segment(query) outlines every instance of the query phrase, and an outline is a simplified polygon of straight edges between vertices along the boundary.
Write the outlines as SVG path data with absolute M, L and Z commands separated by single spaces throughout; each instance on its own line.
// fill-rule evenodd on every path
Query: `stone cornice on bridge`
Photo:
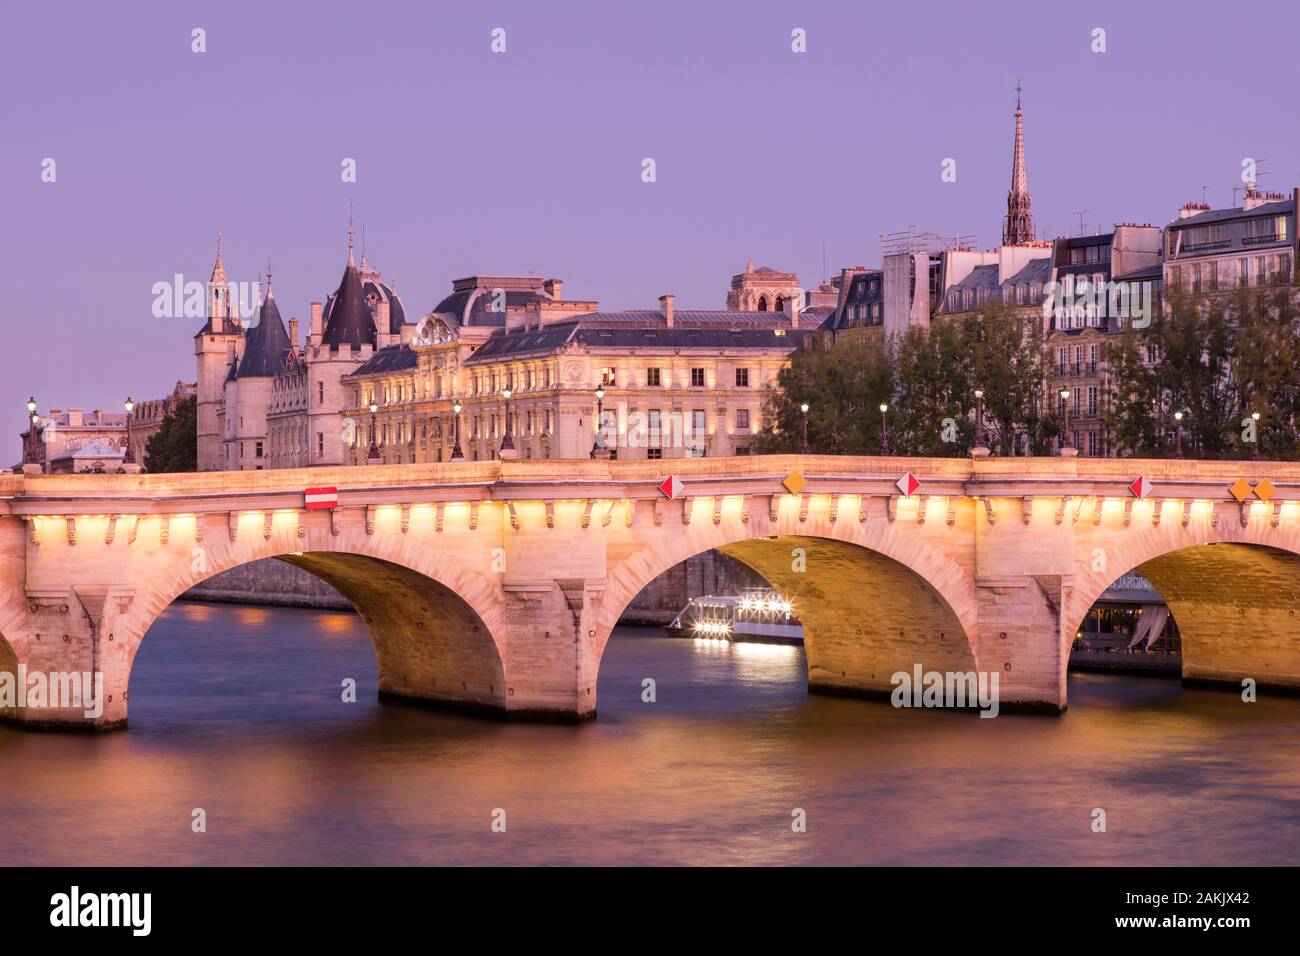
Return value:
M 1027 458 L 927 458 L 778 455 L 648 461 L 509 461 L 290 469 L 265 471 L 138 475 L 0 476 L 0 514 L 22 517 L 91 514 L 201 514 L 246 511 L 302 509 L 305 487 L 337 487 L 340 508 L 407 503 L 532 500 L 659 500 L 658 482 L 671 473 L 683 480 L 687 498 L 788 494 L 781 481 L 795 470 L 807 480 L 801 494 L 901 498 L 894 482 L 909 471 L 922 483 L 916 496 L 977 499 L 1098 498 L 1134 499 L 1127 485 L 1141 474 L 1153 483 L 1151 498 L 1237 503 L 1228 489 L 1240 477 L 1253 485 L 1266 477 L 1276 488 L 1273 502 L 1300 501 L 1300 462 Z

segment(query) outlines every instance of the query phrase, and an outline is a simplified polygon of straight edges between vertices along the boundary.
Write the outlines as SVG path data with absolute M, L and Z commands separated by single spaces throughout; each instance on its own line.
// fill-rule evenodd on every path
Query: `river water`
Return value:
M 757 863 L 912 864 L 1295 864 L 1300 857 L 1300 700 L 1266 696 L 1250 705 L 1231 692 L 1183 689 L 1175 679 L 1073 675 L 1069 711 L 1061 717 L 1006 715 L 990 720 L 952 712 L 897 710 L 883 703 L 807 695 L 801 649 L 694 643 L 643 629 L 622 629 L 610 643 L 599 678 L 599 719 L 580 726 L 510 724 L 376 702 L 375 656 L 362 622 L 352 613 L 181 603 L 171 606 L 149 634 L 134 665 L 129 731 L 99 736 L 27 733 L 0 725 L 0 864 L 712 864 Z M 358 702 L 341 703 L 340 682 L 357 679 Z M 642 678 L 655 678 L 657 701 L 641 702 Z M 1106 810 L 1106 832 L 1092 832 L 1093 808 Z M 795 808 L 806 812 L 807 832 L 791 832 Z M 190 829 L 195 808 L 205 811 L 206 833 Z M 505 811 L 505 833 L 492 833 L 493 812 Z

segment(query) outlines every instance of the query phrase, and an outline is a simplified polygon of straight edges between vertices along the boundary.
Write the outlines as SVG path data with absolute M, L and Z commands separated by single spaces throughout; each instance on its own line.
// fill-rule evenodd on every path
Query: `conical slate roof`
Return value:
M 349 259 L 340 286 L 333 299 L 322 338 L 323 343 L 334 352 L 347 345 L 358 350 L 364 343 L 374 347 L 377 341 L 376 327 L 350 248 Z
M 282 368 L 285 355 L 292 347 L 272 293 L 269 289 L 261 307 L 259 323 L 246 332 L 244 354 L 236 372 L 236 377 L 273 376 Z

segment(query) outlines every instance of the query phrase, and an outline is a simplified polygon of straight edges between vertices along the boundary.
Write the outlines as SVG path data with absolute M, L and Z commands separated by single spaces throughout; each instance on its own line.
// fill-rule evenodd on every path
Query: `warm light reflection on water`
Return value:
M 583 726 L 514 725 L 376 703 L 373 647 L 358 617 L 336 613 L 178 603 L 157 624 L 140 651 L 131 687 L 131 731 L 99 737 L 28 734 L 0 727 L 0 862 L 85 863 L 929 863 L 1293 863 L 1300 850 L 1300 700 L 1265 698 L 1250 706 L 1231 693 L 1189 690 L 1164 679 L 1080 675 L 1071 679 L 1071 711 L 1059 718 L 1004 715 L 992 721 L 955 713 L 895 710 L 886 704 L 807 695 L 801 648 L 670 639 L 651 631 L 623 631 L 609 644 L 600 679 L 600 720 Z M 357 679 L 359 703 L 340 702 L 340 681 Z M 190 833 L 191 810 L 205 808 L 209 833 Z M 790 833 L 790 811 L 807 810 L 808 833 Z M 490 813 L 507 809 L 507 834 L 489 833 Z M 1107 809 L 1108 833 L 1091 833 L 1091 810 Z M 656 703 L 640 700 L 645 677 L 656 680 Z

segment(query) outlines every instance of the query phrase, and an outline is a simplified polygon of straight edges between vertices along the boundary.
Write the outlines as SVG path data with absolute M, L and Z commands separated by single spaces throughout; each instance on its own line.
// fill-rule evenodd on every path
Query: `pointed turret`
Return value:
M 1023 113 L 1021 103 L 1022 87 L 1018 84 L 1015 117 L 1015 128 L 1011 185 L 1008 195 L 1008 211 L 1004 224 L 1003 245 L 1021 245 L 1033 242 L 1035 238 L 1031 210 L 1031 203 L 1026 170 L 1023 133 Z
M 267 291 L 259 311 L 260 320 L 246 332 L 244 353 L 234 376 L 240 378 L 259 376 L 272 376 L 281 370 L 286 356 L 291 349 L 291 343 L 273 295 L 269 270 L 267 276 Z
M 321 342 L 333 352 L 346 345 L 359 350 L 365 343 L 375 348 L 377 335 L 375 323 L 362 284 L 353 254 L 353 233 L 349 227 L 348 240 L 348 260 L 342 280 L 328 307 L 328 316 Z

